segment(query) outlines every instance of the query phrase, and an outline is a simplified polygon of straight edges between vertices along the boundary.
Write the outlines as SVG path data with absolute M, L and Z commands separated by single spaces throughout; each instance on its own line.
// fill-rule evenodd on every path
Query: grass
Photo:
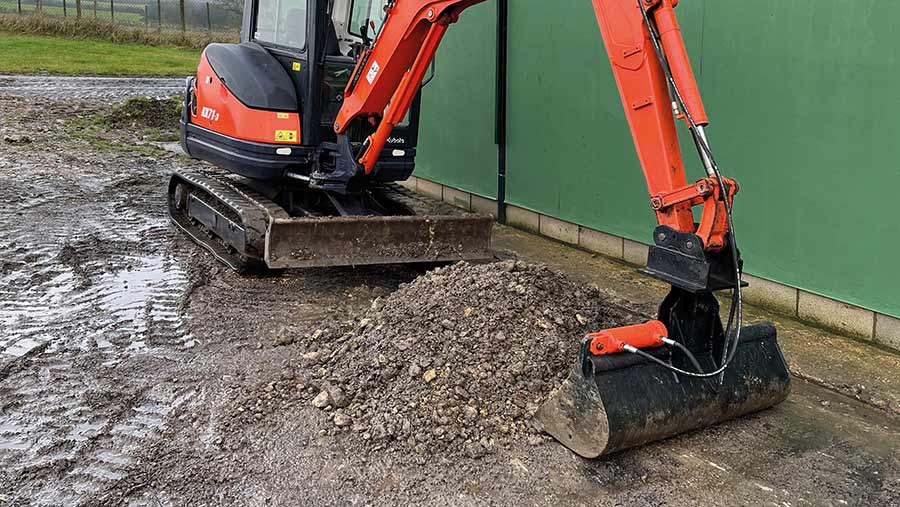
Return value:
M 174 47 L 152 46 L 129 43 L 117 43 L 88 40 L 76 40 L 59 37 L 17 34 L 0 31 L 0 73 L 46 73 L 66 75 L 141 76 L 184 76 L 194 74 L 199 60 L 199 51 Z
M 71 16 L 65 18 L 49 16 L 5 14 L 0 13 L 0 33 L 31 35 L 46 35 L 64 37 L 71 39 L 93 40 L 120 43 L 133 43 L 158 46 L 174 46 L 199 50 L 212 42 L 238 42 L 238 30 L 226 32 L 216 31 L 211 32 L 191 30 L 184 31 L 168 28 L 158 29 L 154 26 L 146 27 L 139 25 L 121 24 L 117 13 L 115 23 L 102 19 L 94 19 L 91 12 L 78 20 Z
M 117 10 L 114 15 L 115 22 L 125 22 L 135 24 L 144 24 L 143 14 L 141 13 Z M 64 17 L 64 11 L 63 6 L 43 5 L 43 14 L 47 16 Z M 96 17 L 100 19 L 110 20 L 110 11 L 107 3 L 100 6 L 96 12 Z M 82 16 L 87 17 L 94 18 L 93 4 L 84 3 L 82 6 Z M 22 14 L 34 14 L 37 7 L 33 4 L 22 4 Z M 75 16 L 76 12 L 76 8 L 73 0 L 65 11 L 67 16 Z
M 179 137 L 178 122 L 181 115 L 181 97 L 165 99 L 154 99 L 143 97 L 133 97 L 115 105 L 107 110 L 73 118 L 67 122 L 68 131 L 73 137 L 85 140 L 93 146 L 101 149 L 122 150 L 149 156 L 158 156 L 161 149 L 152 143 L 178 141 Z

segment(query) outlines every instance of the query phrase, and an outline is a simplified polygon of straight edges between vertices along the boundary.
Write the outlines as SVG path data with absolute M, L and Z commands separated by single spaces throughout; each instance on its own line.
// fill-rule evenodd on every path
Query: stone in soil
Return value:
M 328 415 L 338 427 L 352 424 L 363 445 L 380 448 L 406 448 L 418 453 L 441 452 L 445 455 L 466 454 L 475 457 L 518 442 L 540 443 L 532 417 L 549 393 L 561 383 L 575 363 L 579 341 L 584 334 L 605 328 L 639 322 L 640 318 L 607 300 L 598 289 L 581 285 L 544 266 L 508 261 L 483 265 L 461 263 L 430 272 L 405 285 L 345 326 L 346 332 L 332 331 L 323 335 L 321 344 L 309 338 L 298 340 L 313 349 L 327 344 L 337 350 L 312 369 L 321 366 L 323 389 L 313 402 L 313 406 L 341 408 L 340 414 Z M 333 400 L 339 389 L 340 406 Z

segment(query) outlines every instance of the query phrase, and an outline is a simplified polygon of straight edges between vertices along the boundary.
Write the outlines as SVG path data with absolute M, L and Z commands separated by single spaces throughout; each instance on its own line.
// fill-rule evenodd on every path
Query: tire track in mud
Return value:
M 163 345 L 190 341 L 180 311 L 180 299 L 188 278 L 179 264 L 166 253 L 150 247 L 155 243 L 168 241 L 168 225 L 165 220 L 150 220 L 138 213 L 120 213 L 91 206 L 77 208 L 77 212 L 99 215 L 86 229 L 74 229 L 70 224 L 33 230 L 14 228 L 0 232 L 0 243 L 8 245 L 0 254 L 8 271 L 0 280 L 0 356 L 21 356 L 33 348 L 48 342 L 53 350 L 76 329 L 103 333 L 103 340 L 98 345 L 114 354 L 123 349 L 147 348 L 149 334 Z
M 0 393 L 5 401 L 4 416 L 0 418 L 0 460 L 7 462 L 10 457 L 15 459 L 7 471 L 15 476 L 15 482 L 31 489 L 16 491 L 21 499 L 29 499 L 29 505 L 77 505 L 86 498 L 102 491 L 111 484 L 124 478 L 127 472 L 136 462 L 136 455 L 164 430 L 169 412 L 194 397 L 193 391 L 180 392 L 165 383 L 150 386 L 120 386 L 115 376 L 97 377 L 93 371 L 81 368 L 80 359 L 91 359 L 76 355 L 63 354 L 59 356 L 42 356 L 31 367 L 7 379 L 5 385 L 15 385 L 15 389 L 1 388 Z
M 137 454 L 165 430 L 170 411 L 192 399 L 194 394 L 160 377 L 169 365 L 196 344 L 190 332 L 190 320 L 183 310 L 191 268 L 175 250 L 184 246 L 170 228 L 165 213 L 164 183 L 168 167 L 156 160 L 133 155 L 112 154 L 100 163 L 84 163 L 82 152 L 43 148 L 39 150 L 18 150 L 0 166 L 0 296 L 0 504 L 13 499 L 13 505 L 79 505 L 120 481 L 134 468 Z

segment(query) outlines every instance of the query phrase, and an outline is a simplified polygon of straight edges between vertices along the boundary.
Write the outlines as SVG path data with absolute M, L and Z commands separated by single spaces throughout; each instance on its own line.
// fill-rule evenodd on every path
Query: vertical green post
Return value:
M 157 0 L 157 5 L 158 13 L 157 11 L 158 17 L 158 30 L 161 31 L 161 0 Z
M 208 28 L 208 32 L 211 32 L 211 25 L 210 8 L 210 4 L 207 0 L 206 5 L 207 22 Z
M 82 3 L 81 5 L 82 0 L 76 0 L 76 19 L 80 21 L 82 14 Z
M 62 0 L 63 12 L 64 17 L 67 17 L 67 4 L 66 0 Z
M 110 21 L 113 22 L 114 22 L 114 0 L 110 0 Z
M 185 0 L 179 0 L 180 16 L 180 24 L 182 33 L 186 33 L 185 16 Z
M 93 16 L 95 20 L 97 17 L 97 0 L 93 0 Z
M 149 27 L 149 7 L 146 3 L 145 5 L 145 10 L 144 14 L 145 22 L 145 27 Z
M 21 0 L 17 0 L 18 9 L 18 13 L 20 16 L 22 12 L 21 5 Z

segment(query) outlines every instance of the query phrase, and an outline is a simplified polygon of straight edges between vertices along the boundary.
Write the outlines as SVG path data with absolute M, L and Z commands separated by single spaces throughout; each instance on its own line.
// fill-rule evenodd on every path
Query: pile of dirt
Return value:
M 177 97 L 158 99 L 146 97 L 134 97 L 126 100 L 112 108 L 103 118 L 107 125 L 114 128 L 125 128 L 133 130 L 142 129 L 156 129 L 168 131 L 174 131 L 178 129 L 182 106 L 181 99 Z
M 507 261 L 484 265 L 462 263 L 428 272 L 384 299 L 378 299 L 350 332 L 320 331 L 298 342 L 302 347 L 328 343 L 330 347 L 304 353 L 305 366 L 315 365 L 311 404 L 326 411 L 334 426 L 330 433 L 351 432 L 372 448 L 407 448 L 419 453 L 465 454 L 476 457 L 520 441 L 538 445 L 543 438 L 531 419 L 546 397 L 567 375 L 576 360 L 578 342 L 585 333 L 639 321 L 634 315 L 607 301 L 596 288 L 583 286 L 544 266 Z

